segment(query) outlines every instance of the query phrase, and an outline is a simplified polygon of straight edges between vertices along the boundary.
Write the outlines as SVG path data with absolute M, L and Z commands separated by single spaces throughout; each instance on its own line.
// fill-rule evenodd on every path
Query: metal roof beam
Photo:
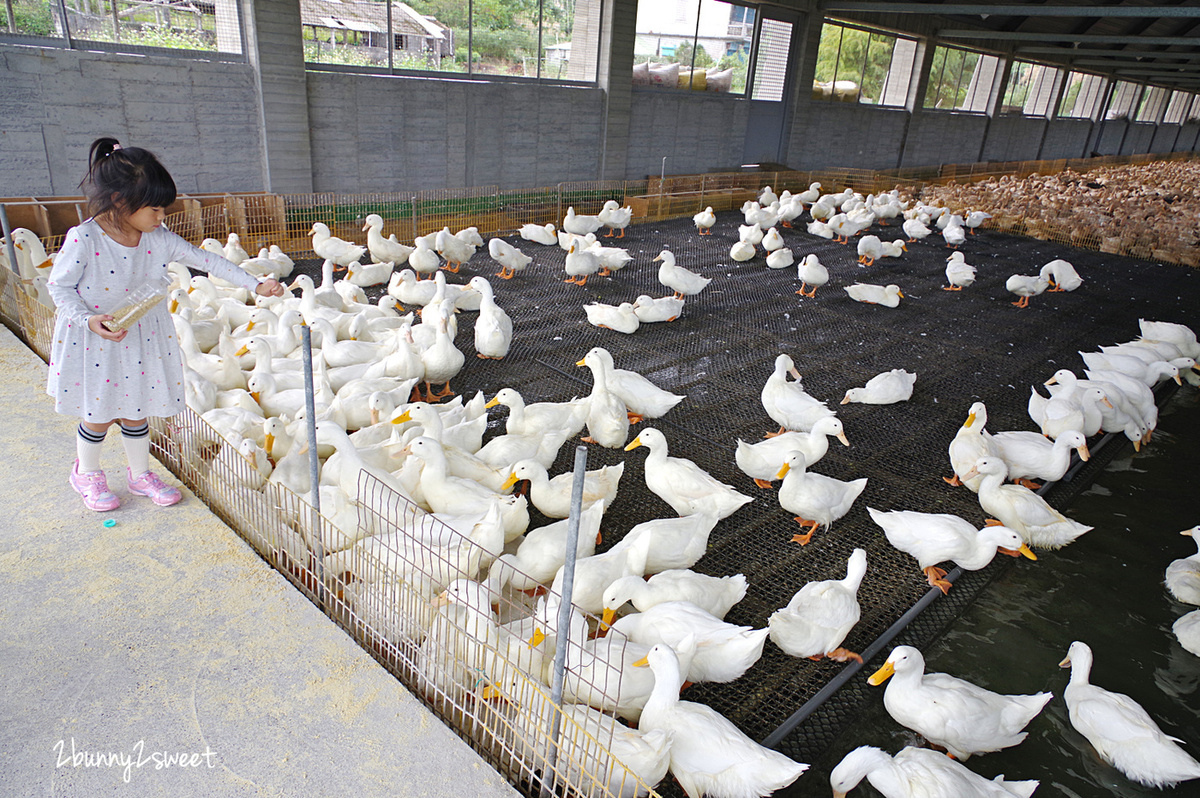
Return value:
M 1184 52 L 1153 50 L 1112 50 L 1101 48 L 1078 48 L 1043 46 L 1020 46 L 1014 49 L 1017 54 L 1030 54 L 1064 56 L 1073 58 L 1079 56 L 1098 56 L 1116 58 L 1152 58 L 1168 60 L 1192 60 L 1200 57 L 1200 52 Z
M 1185 64 L 1159 64 L 1152 62 L 1115 62 L 1098 59 L 1082 59 L 1072 62 L 1072 67 L 1095 67 L 1106 68 L 1118 71 L 1137 68 L 1151 68 L 1167 72 L 1176 70 L 1183 71 L 1191 71 L 1200 68 L 1200 62 Z
M 1058 41 L 1076 41 L 1086 44 L 1123 44 L 1200 46 L 1200 37 L 1168 36 L 1108 35 L 1084 34 L 1012 31 L 996 31 L 957 29 L 944 29 L 937 32 L 937 37 L 952 39 L 974 39 L 1041 42 Z
M 1076 5 L 988 4 L 973 3 L 875 2 L 864 0 L 828 0 L 820 6 L 826 11 L 943 15 L 1018 16 L 1056 17 L 1099 17 L 1173 18 L 1200 17 L 1200 6 L 1166 6 L 1158 5 L 1138 6 L 1118 5 L 1110 6 Z
M 1113 74 L 1124 75 L 1143 75 L 1161 77 L 1196 77 L 1193 73 L 1200 72 L 1200 64 L 1183 67 L 1174 67 L 1170 68 L 1154 67 L 1124 67 L 1113 70 Z

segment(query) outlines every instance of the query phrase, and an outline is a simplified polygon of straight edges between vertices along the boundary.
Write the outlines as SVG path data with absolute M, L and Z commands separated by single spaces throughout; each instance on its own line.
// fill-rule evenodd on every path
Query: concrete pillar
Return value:
M 637 10 L 637 0 L 611 0 L 604 4 L 599 63 L 597 77 L 605 98 L 604 123 L 599 179 L 617 180 L 625 178 L 628 158 L 632 97 L 632 71 Z
M 313 176 L 307 89 L 301 31 L 299 0 L 243 0 L 243 13 L 249 62 L 255 68 L 262 143 L 264 189 L 275 193 L 309 193 L 313 191 Z

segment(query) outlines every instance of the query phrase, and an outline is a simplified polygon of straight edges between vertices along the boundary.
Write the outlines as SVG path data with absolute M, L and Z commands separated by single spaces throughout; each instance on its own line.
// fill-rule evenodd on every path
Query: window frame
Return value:
M 1165 107 L 1172 91 L 1168 88 L 1146 84 L 1132 116 L 1132 122 L 1159 124 L 1161 115 L 1165 112 Z M 1145 110 L 1151 110 L 1151 115 L 1149 119 L 1142 118 Z
M 1102 112 L 1102 106 L 1106 98 L 1106 94 L 1112 82 L 1112 78 L 1101 74 L 1071 70 L 1067 70 L 1063 83 L 1063 91 L 1055 115 L 1055 119 L 1068 119 L 1095 120 Z M 1091 108 L 1084 114 L 1063 114 L 1063 105 L 1070 90 L 1071 78 L 1076 75 L 1082 76 L 1081 84 L 1086 84 L 1088 79 L 1098 80 L 1097 88 L 1091 99 Z M 1079 101 L 1077 94 L 1076 103 L 1072 105 L 1072 112 Z M 1080 93 L 1083 93 L 1084 89 L 1082 85 Z
M 537 76 L 499 74 L 473 71 L 473 45 L 474 29 L 471 23 L 471 13 L 468 9 L 467 58 L 467 71 L 408 69 L 394 66 L 394 47 L 389 57 L 389 64 L 361 66 L 355 65 L 304 61 L 305 71 L 346 73 L 390 77 L 423 78 L 423 79 L 526 84 L 543 84 L 559 86 L 594 87 L 599 85 L 600 46 L 602 37 L 597 34 L 595 58 L 597 74 L 590 80 L 580 80 L 542 76 L 544 50 L 543 39 L 546 0 L 538 0 L 537 19 L 538 58 L 537 56 Z M 598 15 L 602 20 L 605 6 L 611 0 L 586 0 L 599 4 Z M 387 32 L 392 40 L 399 35 L 393 28 Z M 383 0 L 379 5 L 390 5 L 391 0 Z M 466 0 L 469 9 L 473 0 Z M 363 0 L 348 0 L 348 2 L 363 2 Z
M 826 17 L 822 20 L 817 49 L 820 58 L 820 39 L 824 37 L 825 26 L 840 28 L 831 84 L 836 84 L 842 64 L 841 52 L 846 30 L 852 30 L 867 34 L 868 38 L 862 62 L 859 66 L 858 81 L 859 90 L 855 104 L 888 109 L 903 109 L 907 107 L 909 96 L 918 67 L 915 49 L 913 60 L 909 66 L 909 74 L 908 85 L 904 87 L 903 100 L 897 103 L 886 103 L 882 101 L 892 77 L 891 65 L 894 60 L 898 42 L 902 40 L 919 44 L 921 40 L 919 36 L 866 25 L 833 17 Z M 880 97 L 874 102 L 865 102 L 865 72 L 870 59 L 871 48 L 876 36 L 890 38 L 891 42 L 888 71 L 879 88 Z M 811 96 L 817 102 L 836 102 L 836 92 L 831 92 L 828 98 Z M 813 82 L 818 82 L 814 71 Z
M 32 46 L 66 50 L 91 51 L 118 54 L 162 57 L 186 60 L 213 61 L 231 63 L 248 63 L 246 28 L 242 4 L 236 1 L 230 6 L 236 13 L 238 52 L 215 50 L 200 50 L 127 43 L 120 41 L 104 41 L 75 36 L 72 32 L 70 20 L 61 20 L 62 35 L 47 36 L 7 31 L 7 19 L 0 30 L 0 45 Z M 54 11 L 58 6 L 50 0 L 53 16 L 59 16 Z M 106 3 L 119 3 L 121 0 L 101 0 Z
M 739 49 L 733 53 L 726 52 L 724 57 L 736 55 L 738 51 L 743 53 L 746 66 L 745 86 L 742 90 L 714 91 L 697 92 L 708 98 L 719 97 L 730 99 L 750 99 L 754 83 L 754 65 L 757 58 L 763 21 L 762 8 L 749 0 L 713 0 L 724 5 L 742 9 L 743 21 L 736 23 L 731 19 L 726 22 L 727 27 L 737 24 L 750 29 L 750 39 L 745 50 Z M 697 52 L 702 46 L 699 42 L 702 5 L 703 0 L 689 0 L 696 13 L 696 22 L 691 33 L 691 61 L 687 64 L 679 64 L 681 73 L 686 68 L 691 74 L 696 68 L 695 62 Z M 698 93 L 689 87 L 633 84 L 634 91 L 677 92 L 687 94 Z M 677 47 L 689 41 L 678 34 L 668 33 L 664 31 L 662 35 L 683 39 L 673 47 Z M 639 56 L 635 43 L 634 66 L 643 63 L 636 60 Z M 744 18 L 748 14 L 753 14 L 753 20 L 747 23 Z M 639 35 L 635 18 L 635 41 Z M 726 42 L 726 51 L 730 43 Z
M 1026 118 L 1044 118 L 1049 114 L 1051 105 L 1061 84 L 1064 70 L 1061 66 L 1040 62 L 1021 59 L 1009 59 L 1009 69 L 1003 90 L 999 99 L 998 113 L 1006 116 Z M 1029 69 L 1027 73 L 1026 96 L 1017 110 L 1004 110 L 1010 105 L 1011 91 L 1015 85 L 1012 80 L 1013 71 L 1026 65 Z M 1026 107 L 1030 104 L 1030 96 L 1039 80 L 1043 80 L 1050 80 L 1050 90 L 1045 96 L 1043 108 L 1027 111 Z M 1046 69 L 1051 72 L 1050 77 L 1044 77 Z M 1043 70 L 1040 77 L 1035 78 L 1039 70 Z M 1033 95 L 1035 102 L 1041 92 Z
M 1102 114 L 1102 121 L 1114 121 L 1123 120 L 1129 122 L 1133 122 L 1146 85 L 1136 81 L 1115 79 L 1112 83 L 1110 92 Z M 1125 85 L 1131 87 L 1131 92 L 1128 96 L 1128 105 L 1114 113 L 1114 105 L 1117 101 Z
M 932 68 L 939 51 L 949 51 L 954 50 L 978 55 L 980 60 L 976 62 L 973 72 L 978 69 L 982 59 L 989 58 L 994 59 L 996 72 L 1003 67 L 1002 56 L 983 50 L 929 41 L 928 44 L 934 48 L 931 58 L 930 80 L 927 81 L 925 95 L 920 102 L 922 112 L 954 113 L 978 116 L 987 116 L 989 111 L 987 107 L 981 110 L 972 110 L 968 108 L 940 108 L 928 104 L 929 92 L 930 88 L 933 84 L 932 77 Z M 956 98 L 966 70 L 960 70 L 953 94 Z M 942 58 L 942 66 L 939 75 L 938 86 L 942 84 L 946 63 L 949 59 L 948 54 Z M 964 103 L 970 105 L 975 94 L 970 92 L 964 96 Z M 972 78 L 968 77 L 968 87 Z M 993 75 L 993 81 L 996 74 L 994 70 Z
M 1178 125 L 1183 124 L 1189 110 L 1194 102 L 1194 93 L 1186 90 L 1176 89 L 1171 91 L 1171 93 L 1163 113 L 1161 124 L 1173 124 Z M 1177 98 L 1183 98 L 1182 104 L 1177 104 Z

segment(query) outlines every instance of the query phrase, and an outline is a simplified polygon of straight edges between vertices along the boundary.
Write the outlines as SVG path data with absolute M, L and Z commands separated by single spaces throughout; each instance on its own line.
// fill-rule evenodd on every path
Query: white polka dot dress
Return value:
M 138 245 L 128 248 L 111 239 L 93 219 L 68 231 L 47 283 L 58 310 L 50 357 L 47 393 L 54 398 L 56 412 L 99 423 L 121 418 L 168 417 L 180 412 L 185 405 L 181 351 L 165 300 L 135 323 L 121 342 L 107 341 L 87 328 L 88 316 L 109 313 L 128 303 L 129 292 L 153 278 L 167 273 L 167 262 L 178 261 L 252 290 L 257 284 L 255 278 L 224 259 L 200 249 L 165 228 L 142 234 Z

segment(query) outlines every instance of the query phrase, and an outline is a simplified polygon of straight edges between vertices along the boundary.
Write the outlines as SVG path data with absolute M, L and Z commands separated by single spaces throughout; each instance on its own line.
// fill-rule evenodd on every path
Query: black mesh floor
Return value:
M 861 268 L 855 249 L 793 230 L 781 231 L 798 258 L 815 251 L 832 275 L 813 299 L 799 297 L 795 267 L 770 271 L 761 256 L 742 264 L 728 257 L 742 216 L 723 212 L 711 237 L 698 237 L 688 218 L 629 228 L 626 237 L 611 242 L 628 248 L 635 261 L 612 277 L 592 277 L 583 288 L 563 283 L 565 251 L 509 238 L 535 261 L 513 281 L 490 278 L 499 269 L 482 248 L 452 283 L 483 273 L 515 323 L 515 343 L 504 361 L 477 360 L 472 346 L 472 314 L 460 314 L 458 344 L 468 355 L 465 369 L 451 384 L 460 393 L 516 387 L 528 401 L 564 400 L 590 391 L 590 372 L 573 364 L 596 344 L 608 348 L 618 367 L 637 371 L 686 399 L 662 419 L 644 422 L 665 432 L 672 455 L 688 458 L 756 500 L 719 524 L 696 570 L 717 575 L 744 573 L 750 581 L 749 595 L 727 615 L 727 621 L 759 627 L 807 581 L 843 577 L 852 548 L 865 547 L 870 565 L 859 595 L 864 614 L 844 646 L 861 652 L 929 589 L 915 561 L 891 548 L 865 508 L 950 512 L 982 525 L 984 516 L 973 493 L 942 483 L 950 472 L 946 449 L 974 400 L 987 402 L 990 431 L 1034 428 L 1025 410 L 1030 388 L 1063 366 L 1083 375 L 1078 351 L 1137 337 L 1139 317 L 1195 324 L 1200 272 L 1087 251 L 988 231 L 969 237 L 962 251 L 979 272 L 976 284 L 961 292 L 943 292 L 946 250 L 938 236 L 912 245 L 904 256 Z M 814 470 L 840 479 L 869 478 L 867 488 L 848 514 L 803 547 L 789 541 L 798 527 L 771 491 L 761 490 L 734 465 L 736 439 L 756 442 L 776 427 L 762 408 L 759 394 L 779 352 L 793 356 L 807 390 L 837 410 L 852 446 L 834 444 Z M 844 666 L 791 658 L 769 642 L 761 661 L 735 683 L 689 687 L 685 698 L 710 704 L 758 741 L 767 737 Z M 588 325 L 584 303 L 633 301 L 638 295 L 665 296 L 652 260 L 664 247 L 673 250 L 679 264 L 714 279 L 705 292 L 688 300 L 682 317 L 673 323 L 644 325 L 632 336 Z M 618 500 L 605 518 L 605 549 L 641 521 L 673 515 L 669 507 L 644 487 L 643 453 L 590 447 L 589 468 L 627 460 Z M 857 677 L 778 746 L 801 762 L 816 759 L 866 697 Z M 1085 281 L 1081 290 L 1036 296 L 1028 309 L 1015 309 L 1003 283 L 1013 273 L 1032 274 L 1056 256 L 1072 261 Z M 1007 557 L 986 570 L 963 576 L 946 599 L 940 599 L 897 641 L 921 644 L 957 615 L 999 568 L 1015 567 Z M 894 367 L 918 373 L 913 399 L 892 406 L 837 405 L 846 390 Z M 896 310 L 853 302 L 842 288 L 856 281 L 899 284 L 906 297 Z M 1101 457 L 1047 497 L 1060 508 L 1090 483 L 1090 475 L 1108 459 Z M 570 469 L 573 445 L 564 445 L 552 474 Z M 869 230 L 888 241 L 903 235 L 893 225 Z

